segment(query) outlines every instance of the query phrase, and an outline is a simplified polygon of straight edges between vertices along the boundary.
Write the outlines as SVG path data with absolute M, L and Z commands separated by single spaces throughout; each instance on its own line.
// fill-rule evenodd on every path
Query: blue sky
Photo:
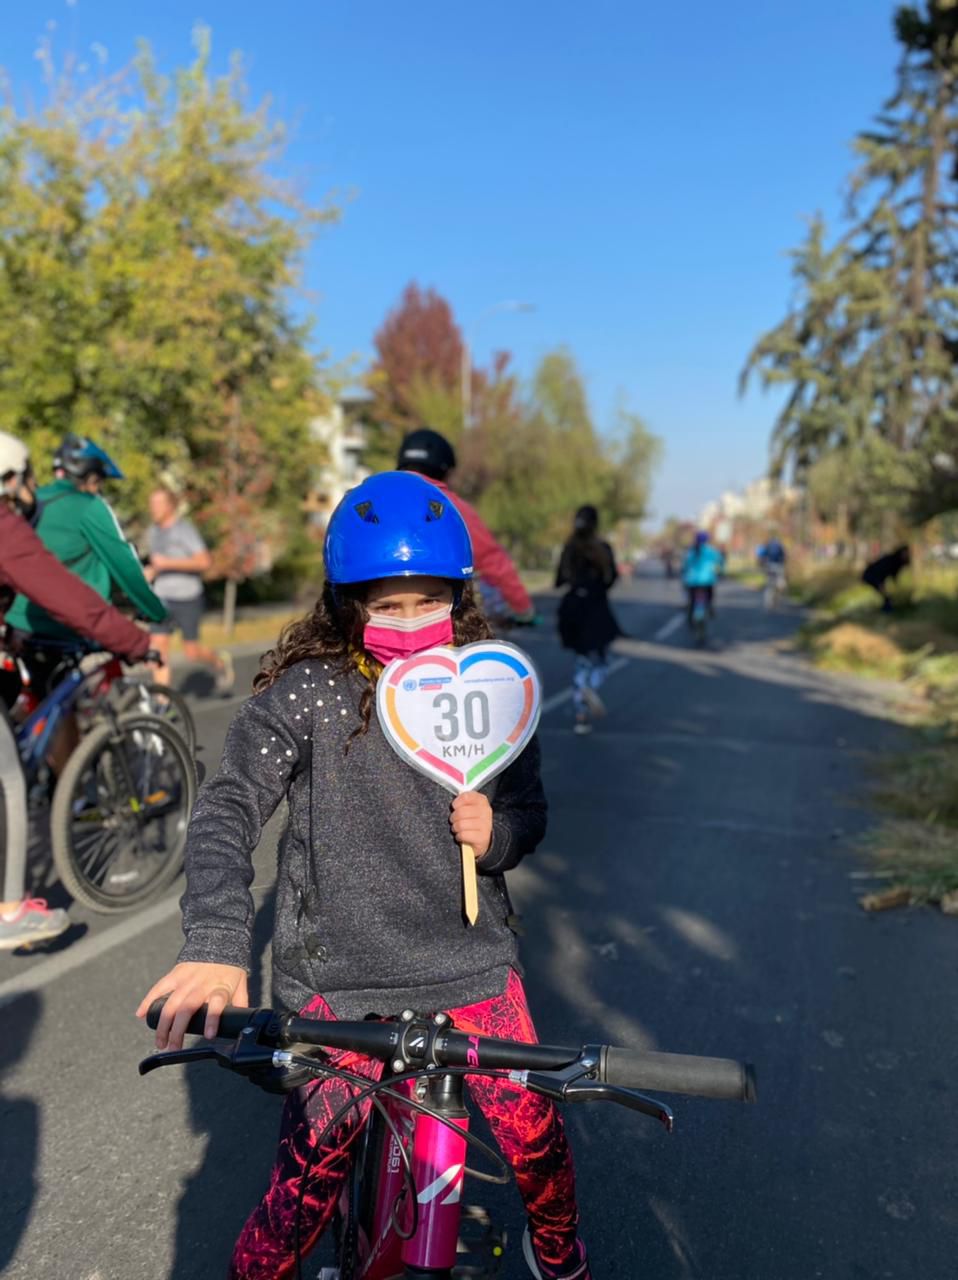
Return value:
M 525 374 L 548 349 L 565 343 L 578 358 L 600 427 L 609 424 L 620 399 L 642 414 L 667 445 L 653 498 L 656 514 L 693 513 L 721 488 L 740 485 L 764 471 L 774 402 L 756 390 L 740 401 L 736 378 L 753 339 L 783 315 L 789 293 L 787 250 L 802 237 L 805 217 L 819 210 L 837 219 L 850 162 L 849 143 L 891 90 L 896 56 L 890 25 L 894 5 L 883 0 L 742 0 L 652 4 L 644 0 L 491 0 L 470 4 L 440 0 L 276 0 L 167 0 L 161 5 L 115 0 L 40 0 L 39 5 L 5 5 L 1 59 L 17 90 L 37 84 L 35 49 L 49 19 L 56 49 L 86 55 L 96 42 L 107 49 L 111 69 L 128 61 L 138 36 L 149 38 L 164 71 L 190 57 L 190 31 L 198 19 L 212 26 L 217 66 L 235 49 L 244 52 L 252 97 L 271 96 L 278 114 L 294 125 L 287 166 L 316 201 L 329 192 L 351 193 L 340 224 L 324 233 L 309 255 L 306 284 L 314 295 L 317 343 L 337 359 L 368 356 L 374 331 L 409 279 L 435 286 L 450 300 L 481 361 L 496 347 L 508 348 Z M 506 298 L 530 301 L 534 312 L 483 314 Z

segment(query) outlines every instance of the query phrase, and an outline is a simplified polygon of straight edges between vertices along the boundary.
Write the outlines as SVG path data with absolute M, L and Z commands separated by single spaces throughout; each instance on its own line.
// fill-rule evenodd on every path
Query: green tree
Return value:
M 161 472 L 189 489 L 197 515 L 216 538 L 219 570 L 234 583 L 249 571 L 251 542 L 280 548 L 298 518 L 312 445 L 307 424 L 323 404 L 322 376 L 310 349 L 308 328 L 294 318 L 291 300 L 305 246 L 333 210 L 308 208 L 274 174 L 284 135 L 265 107 L 248 107 L 238 60 L 226 77 L 211 76 L 209 33 L 197 29 L 195 62 L 171 78 L 160 76 L 145 45 L 126 77 L 106 77 L 80 90 L 60 80 L 41 112 L 20 113 L 9 103 L 0 115 L 0 412 L 6 428 L 29 439 L 40 460 L 67 429 L 87 433 L 115 452 L 129 479 L 117 504 L 129 514 L 143 511 L 146 490 Z
M 953 0 L 928 0 L 924 7 L 899 7 L 894 22 L 903 53 L 895 92 L 871 129 L 854 142 L 858 163 L 851 180 L 847 231 L 831 248 L 821 218 L 813 221 L 804 245 L 793 255 L 797 302 L 784 321 L 758 340 L 742 376 L 758 371 L 765 386 L 784 385 L 789 391 L 773 435 L 772 471 L 778 476 L 789 467 L 799 480 L 834 452 L 856 473 L 848 495 L 854 518 L 890 526 L 899 518 L 923 519 L 954 504 L 958 490 L 947 469 L 958 419 L 953 372 L 958 350 L 958 295 L 953 238 L 958 213 L 955 167 L 958 150 L 958 8 Z
M 484 517 L 522 563 L 531 566 L 549 565 L 569 531 L 574 511 L 586 502 L 599 506 L 607 529 L 623 519 L 638 520 L 644 512 L 652 472 L 660 446 L 637 416 L 620 409 L 614 432 L 607 438 L 599 434 L 593 419 L 583 379 L 572 354 L 565 348 L 546 354 L 535 372 L 529 392 L 523 400 L 517 384 L 501 367 L 489 386 L 497 389 L 500 399 L 487 422 L 470 429 L 466 436 L 471 448 L 481 452 L 486 466 L 472 492 Z

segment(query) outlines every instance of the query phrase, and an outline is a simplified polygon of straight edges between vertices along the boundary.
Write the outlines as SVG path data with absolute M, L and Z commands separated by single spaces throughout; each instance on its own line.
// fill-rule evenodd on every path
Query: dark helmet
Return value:
M 69 433 L 64 439 L 54 456 L 53 464 L 56 469 L 61 469 L 75 479 L 83 479 L 92 474 L 98 474 L 101 478 L 122 479 L 123 473 L 106 452 L 88 438 Z
M 428 428 L 421 428 L 406 435 L 400 448 L 396 469 L 416 472 L 436 480 L 442 480 L 456 467 L 456 457 L 453 447 L 440 433 Z
M 429 481 L 417 475 L 396 471 L 371 476 L 345 495 L 331 515 L 325 535 L 324 556 L 327 580 L 334 585 L 419 575 L 463 581 L 472 577 L 472 547 L 466 525 L 454 504 Z

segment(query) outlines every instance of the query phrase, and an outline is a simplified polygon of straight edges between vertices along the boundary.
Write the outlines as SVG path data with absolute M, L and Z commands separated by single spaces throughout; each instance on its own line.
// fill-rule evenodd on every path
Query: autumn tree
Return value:
M 397 306 L 389 313 L 374 337 L 376 356 L 367 380 L 374 399 L 370 415 L 373 425 L 370 441 L 371 464 L 381 467 L 393 466 L 403 435 L 416 428 L 427 424 L 456 442 L 462 431 L 461 382 L 463 339 L 448 302 L 432 288 L 422 289 L 414 282 L 407 285 Z

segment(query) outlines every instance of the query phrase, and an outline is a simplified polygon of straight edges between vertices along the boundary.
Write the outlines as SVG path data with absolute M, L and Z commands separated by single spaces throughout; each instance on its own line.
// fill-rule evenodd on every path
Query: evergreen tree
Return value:
M 814 219 L 804 244 L 793 254 L 797 301 L 786 319 L 757 342 L 743 373 L 743 383 L 757 369 L 765 386 L 783 384 L 790 389 L 773 434 L 772 471 L 779 476 L 787 467 L 802 481 L 812 467 L 833 453 L 854 483 L 848 484 L 853 519 L 925 518 L 954 504 L 958 488 L 949 494 L 942 463 L 952 455 L 958 415 L 953 373 L 958 351 L 958 275 L 956 269 L 958 118 L 958 10 L 953 0 L 928 0 L 923 11 L 910 5 L 896 11 L 895 26 L 902 53 L 896 89 L 871 129 L 855 139 L 857 166 L 850 180 L 847 232 L 829 249 L 822 219 Z

